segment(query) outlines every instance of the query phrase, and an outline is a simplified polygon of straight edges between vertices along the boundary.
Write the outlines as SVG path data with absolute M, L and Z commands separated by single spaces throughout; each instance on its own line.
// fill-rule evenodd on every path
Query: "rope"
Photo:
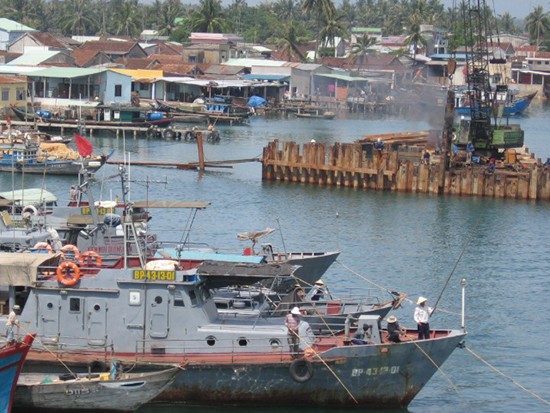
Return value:
M 336 379 L 339 383 L 346 391 L 352 399 L 356 404 L 359 404 L 357 400 L 335 372 L 312 346 L 308 348 L 313 352 L 331 373 Z M 298 333 L 293 330 L 289 330 L 297 337 L 301 340 L 305 342 L 307 341 L 302 340 L 302 339 Z
M 459 390 L 450 379 L 447 375 L 429 355 L 421 348 L 417 342 L 413 341 L 413 342 L 418 349 L 426 356 L 443 375 L 457 393 L 461 396 L 461 394 Z
M 471 232 L 469 237 L 463 247 L 459 256 L 455 262 L 454 266 L 445 283 L 441 291 L 437 300 L 436 300 L 431 316 L 436 310 L 439 302 L 451 278 L 455 271 L 465 252 L 478 228 L 482 217 L 485 211 L 482 211 L 479 215 L 476 223 Z
M 495 367 L 488 362 L 472 351 L 469 347 L 465 346 L 465 349 L 469 352 L 475 357 L 500 375 L 510 381 L 515 385 L 531 395 L 546 404 L 550 406 L 550 402 L 544 399 L 535 393 L 529 390 L 513 379 L 505 374 Z

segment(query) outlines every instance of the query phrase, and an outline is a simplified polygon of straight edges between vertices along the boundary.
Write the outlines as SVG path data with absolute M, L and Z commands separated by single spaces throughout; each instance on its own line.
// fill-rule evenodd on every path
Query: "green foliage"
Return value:
M 332 47 L 320 47 L 318 51 L 318 55 L 321 57 L 333 57 L 335 53 L 335 49 Z

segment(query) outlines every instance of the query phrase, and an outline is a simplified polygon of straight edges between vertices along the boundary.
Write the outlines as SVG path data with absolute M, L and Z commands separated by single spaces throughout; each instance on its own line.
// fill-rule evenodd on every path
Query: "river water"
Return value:
M 434 304 L 452 272 L 450 280 L 431 323 L 432 327 L 460 328 L 461 279 L 466 278 L 468 347 L 507 376 L 544 399 L 550 401 L 550 352 L 550 203 L 540 202 L 382 192 L 262 182 L 260 163 L 243 163 L 232 169 L 209 169 L 204 173 L 166 168 L 131 167 L 131 200 L 209 201 L 212 205 L 198 214 L 191 236 L 192 241 L 206 242 L 223 250 L 242 250 L 250 244 L 236 240 L 236 233 L 273 227 L 278 230 L 264 240 L 286 250 L 342 250 L 339 261 L 330 268 L 324 278 L 329 287 L 372 288 L 365 278 L 385 288 L 406 293 L 412 301 L 422 294 Z M 457 349 L 408 407 L 411 412 L 450 412 L 479 411 L 486 412 L 549 411 L 550 407 L 486 366 L 465 349 Z M 314 138 L 319 142 L 351 142 L 367 134 L 425 130 L 432 126 L 416 115 L 412 118 L 374 117 L 367 119 L 327 120 L 290 119 L 286 120 L 252 119 L 250 125 L 221 127 L 221 142 L 204 146 L 207 161 L 260 157 L 264 146 L 274 139 L 304 143 Z M 95 136 L 89 139 L 98 153 L 115 150 L 114 159 L 122 160 L 125 152 L 132 161 L 192 162 L 197 160 L 196 144 L 169 141 Z M 549 111 L 536 101 L 528 114 L 516 119 L 526 132 L 526 146 L 540 158 L 550 157 Z M 65 201 L 75 178 L 50 176 L 45 182 L 38 176 L 12 177 L 8 174 L 0 174 L 1 190 L 9 190 L 13 186 L 38 187 L 42 185 Z M 188 213 L 159 210 L 152 213 L 151 231 L 163 233 L 159 238 L 179 240 L 188 218 Z M 171 406 L 146 406 L 140 413 L 177 412 L 256 412 L 258 408 Z M 96 188 L 96 198 L 111 199 L 121 194 L 120 184 L 111 180 Z M 407 301 L 395 314 L 404 326 L 414 326 L 412 318 L 415 305 Z M 116 174 L 117 166 L 107 165 L 95 175 L 101 179 Z M 277 413 L 298 411 L 298 409 L 261 407 L 263 411 Z

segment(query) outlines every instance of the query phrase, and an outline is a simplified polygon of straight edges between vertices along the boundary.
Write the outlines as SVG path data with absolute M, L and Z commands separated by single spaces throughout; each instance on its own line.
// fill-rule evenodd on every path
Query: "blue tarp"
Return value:
M 250 96 L 249 102 L 248 100 L 247 106 L 257 108 L 265 106 L 268 104 L 267 100 L 261 97 L 255 95 L 251 97 Z

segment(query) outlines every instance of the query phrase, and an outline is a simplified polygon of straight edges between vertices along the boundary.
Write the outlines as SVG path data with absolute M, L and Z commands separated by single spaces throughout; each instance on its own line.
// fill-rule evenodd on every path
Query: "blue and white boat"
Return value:
M 493 88 L 493 93 L 494 97 L 493 102 L 493 106 L 495 113 L 499 116 L 513 116 L 524 112 L 529 106 L 537 92 L 524 96 L 518 96 L 519 92 L 519 89 L 513 88 Z M 460 115 L 470 115 L 472 110 L 470 97 L 472 92 L 465 89 L 458 89 L 455 93 L 455 105 L 456 113 Z
M 34 340 L 34 335 L 27 335 L 23 342 L 18 342 L 12 345 L 0 349 L 0 413 L 9 413 L 12 407 L 16 386 L 21 369 L 27 354 Z

